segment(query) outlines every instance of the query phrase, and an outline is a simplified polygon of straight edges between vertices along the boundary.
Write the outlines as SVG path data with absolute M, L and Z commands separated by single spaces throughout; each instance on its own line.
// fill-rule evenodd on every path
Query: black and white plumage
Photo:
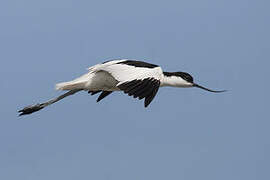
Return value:
M 160 87 L 168 86 L 177 87 L 197 87 L 208 91 L 217 93 L 220 92 L 225 92 L 223 91 L 217 91 L 211 90 L 194 83 L 192 76 L 185 72 L 163 72 L 159 66 L 141 61 L 124 59 L 122 60 L 114 60 L 95 65 L 89 68 L 87 73 L 76 79 L 72 81 L 56 84 L 56 90 L 64 90 L 68 91 L 68 92 L 56 98 L 51 100 L 44 103 L 28 106 L 23 109 L 19 111 L 21 115 L 30 114 L 37 111 L 62 99 L 68 96 L 76 93 L 83 90 L 86 91 L 92 95 L 100 93 L 97 102 L 98 102 L 109 95 L 115 91 L 122 91 L 130 96 L 132 96 L 135 98 L 144 99 L 144 106 L 147 107 L 152 101 L 156 95 Z

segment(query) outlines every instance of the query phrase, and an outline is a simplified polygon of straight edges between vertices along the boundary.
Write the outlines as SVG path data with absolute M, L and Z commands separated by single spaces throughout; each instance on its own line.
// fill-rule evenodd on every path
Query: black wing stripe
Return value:
M 156 87 L 156 83 L 154 82 L 152 82 L 152 86 L 150 90 L 149 88 L 148 91 L 147 91 L 138 98 L 140 99 L 147 98 L 149 96 L 153 93 Z
M 135 99 L 137 97 L 138 93 L 139 93 L 144 90 L 148 88 L 149 80 L 143 80 L 143 84 L 142 82 L 141 85 L 133 89 L 128 93 L 130 96 L 133 95 Z
M 151 81 L 151 89 L 149 89 L 146 91 L 145 91 L 139 95 L 139 99 L 142 99 L 150 95 L 156 87 L 157 80 L 153 80 L 155 81 Z
M 159 66 L 157 65 L 148 63 L 141 61 L 131 60 L 128 60 L 120 62 L 116 63 L 118 64 L 125 64 L 131 66 L 145 68 L 154 68 Z
M 159 80 L 158 83 L 156 83 L 152 93 L 148 96 L 146 97 L 144 103 L 145 107 L 146 107 L 151 103 L 158 91 L 160 84 Z
M 112 93 L 112 91 L 102 91 L 102 92 L 98 98 L 97 101 L 98 102 L 104 98 Z
M 127 92 L 130 88 L 131 89 L 137 86 L 138 84 L 139 83 L 135 80 L 130 82 L 129 82 L 125 84 L 126 88 L 125 88 Z
M 146 78 L 148 79 L 140 80 L 135 80 L 128 82 L 122 84 L 118 86 L 119 88 L 130 96 L 133 96 L 134 98 L 138 98 L 141 99 L 145 98 L 145 102 L 144 100 L 145 107 L 146 107 L 151 103 L 158 91 L 160 85 L 160 81 L 156 79 L 152 78 Z
M 124 91 L 124 93 L 126 93 L 137 86 L 138 86 L 139 82 L 138 84 L 138 80 L 132 80 L 134 81 L 127 82 L 122 84 L 118 86 L 120 89 Z
M 145 96 L 142 95 L 145 94 L 147 92 L 151 91 L 153 87 L 152 82 L 153 81 L 149 80 L 147 81 L 147 85 L 143 88 L 136 92 L 134 96 L 135 98 L 139 97 L 139 100 L 141 96 L 142 98 L 141 99 L 145 97 Z
M 129 95 L 132 94 L 139 89 L 140 89 L 141 85 L 142 87 L 144 83 L 145 82 L 141 80 L 137 80 L 137 84 L 129 88 L 127 88 L 125 92 L 129 94 Z

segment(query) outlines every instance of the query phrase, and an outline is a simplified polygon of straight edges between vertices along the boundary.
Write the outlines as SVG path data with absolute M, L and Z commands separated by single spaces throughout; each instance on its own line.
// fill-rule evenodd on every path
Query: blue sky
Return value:
M 109 1 L 93 0 L 89 1 L 55 0 L 40 1 L 32 0 L 10 0 L 0 2 L 0 17 L 1 21 L 0 36 L 1 93 L 0 150 L 0 179 L 42 180 L 55 179 L 145 180 L 181 179 L 190 180 L 205 179 L 210 180 L 269 179 L 270 155 L 269 109 L 270 25 L 269 1 L 263 0 L 252 1 L 248 0 L 221 0 L 141 1 L 127 1 L 121 0 Z M 166 71 L 186 71 L 193 75 L 195 82 L 214 89 L 227 89 L 231 91 L 221 94 L 214 94 L 194 88 L 190 89 L 164 88 L 160 89 L 155 99 L 146 110 L 143 106 L 143 102 L 133 99 L 122 93 L 114 93 L 99 103 L 94 102 L 97 97 L 90 96 L 86 93 L 79 93 L 30 116 L 18 117 L 17 110 L 27 105 L 44 101 L 62 93 L 54 90 L 54 84 L 72 79 L 86 72 L 87 67 L 110 59 L 127 58 L 142 60 L 160 65 Z

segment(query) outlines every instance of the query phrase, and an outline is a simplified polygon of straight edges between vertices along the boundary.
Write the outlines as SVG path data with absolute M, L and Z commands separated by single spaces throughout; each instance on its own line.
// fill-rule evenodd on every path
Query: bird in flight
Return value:
M 63 90 L 68 92 L 46 102 L 28 106 L 18 111 L 20 113 L 19 116 L 33 113 L 66 97 L 74 94 L 80 91 L 86 91 L 92 95 L 100 93 L 97 102 L 98 102 L 115 91 L 122 91 L 130 96 L 140 99 L 144 99 L 144 106 L 147 107 L 152 102 L 160 87 L 168 86 L 186 88 L 191 87 L 195 87 L 215 93 L 225 92 L 225 90 L 219 91 L 212 90 L 199 85 L 193 82 L 193 77 L 189 74 L 185 72 L 163 72 L 160 66 L 141 61 L 124 59 L 120 60 L 113 60 L 98 64 L 88 68 L 88 73 L 85 74 L 78 78 L 68 82 L 63 82 L 56 85 L 56 90 Z

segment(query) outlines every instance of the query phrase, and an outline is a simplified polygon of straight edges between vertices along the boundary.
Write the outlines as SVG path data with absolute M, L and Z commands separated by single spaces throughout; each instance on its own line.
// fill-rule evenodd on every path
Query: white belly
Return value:
M 96 91 L 100 90 L 107 91 L 119 91 L 120 89 L 115 86 L 119 83 L 119 82 L 113 78 L 110 74 L 104 71 L 101 71 L 91 74 L 91 76 L 88 82 L 86 83 L 85 88 L 87 90 Z

